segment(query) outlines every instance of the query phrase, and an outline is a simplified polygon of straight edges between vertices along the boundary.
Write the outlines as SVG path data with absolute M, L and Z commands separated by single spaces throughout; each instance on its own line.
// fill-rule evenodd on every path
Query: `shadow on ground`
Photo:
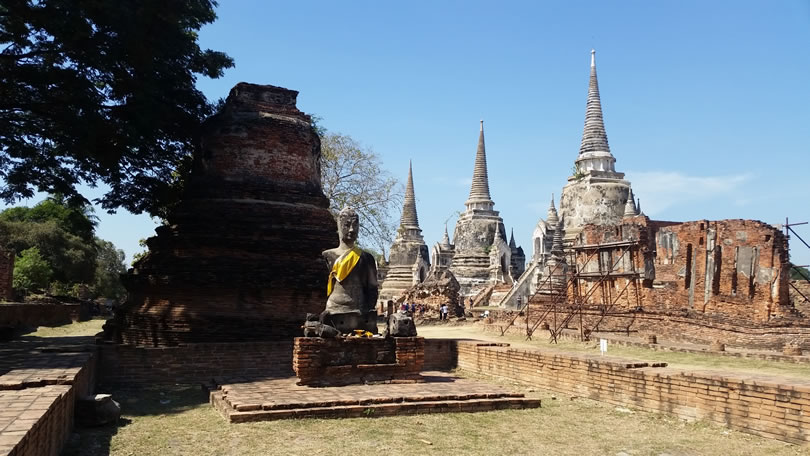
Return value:
M 131 424 L 134 418 L 148 416 L 164 416 L 180 413 L 208 403 L 208 392 L 200 386 L 192 385 L 167 385 L 144 387 L 139 387 L 108 385 L 102 385 L 97 388 L 98 393 L 112 394 L 113 398 L 121 405 L 122 415 L 117 425 L 109 425 L 97 427 L 81 427 L 77 425 L 61 456 L 108 456 L 111 451 L 113 437 L 117 434 L 119 430 Z

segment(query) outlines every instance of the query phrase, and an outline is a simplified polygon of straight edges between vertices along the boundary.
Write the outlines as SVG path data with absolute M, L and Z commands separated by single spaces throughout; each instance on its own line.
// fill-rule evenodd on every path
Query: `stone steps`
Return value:
M 223 396 L 222 391 L 213 391 L 210 397 L 211 404 L 231 423 L 236 423 L 298 418 L 343 418 L 388 416 L 414 414 L 463 412 L 474 412 L 509 409 L 538 408 L 541 404 L 540 399 L 525 398 L 518 394 L 490 398 L 482 397 L 465 398 L 458 395 L 456 399 L 446 398 L 435 398 L 435 400 L 417 400 L 427 398 L 398 398 L 405 400 L 391 402 L 343 405 L 339 404 L 323 404 L 314 403 L 309 406 L 305 404 L 296 408 L 274 408 L 240 411 L 233 408 Z
M 298 385 L 296 377 L 256 379 L 252 380 L 243 378 L 221 379 L 211 386 L 210 403 L 231 423 L 310 417 L 331 418 L 386 416 L 408 414 L 489 411 L 489 410 L 535 408 L 541 406 L 538 399 L 525 398 L 523 394 L 503 387 L 471 379 L 460 378 L 446 372 L 427 371 L 420 374 L 424 381 L 416 383 L 356 384 L 344 386 L 311 387 Z

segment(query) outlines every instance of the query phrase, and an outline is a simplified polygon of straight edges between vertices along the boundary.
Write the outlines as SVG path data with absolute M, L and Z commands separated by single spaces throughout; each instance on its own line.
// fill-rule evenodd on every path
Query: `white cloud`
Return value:
M 652 216 L 660 213 L 673 206 L 699 200 L 703 201 L 720 198 L 728 199 L 729 195 L 739 191 L 743 185 L 753 177 L 750 173 L 736 175 L 718 176 L 690 176 L 675 172 L 649 171 L 651 172 L 627 172 L 627 179 L 631 182 L 636 197 L 641 197 L 642 209 L 647 215 Z M 752 200 L 740 194 L 734 199 L 736 206 L 747 205 Z

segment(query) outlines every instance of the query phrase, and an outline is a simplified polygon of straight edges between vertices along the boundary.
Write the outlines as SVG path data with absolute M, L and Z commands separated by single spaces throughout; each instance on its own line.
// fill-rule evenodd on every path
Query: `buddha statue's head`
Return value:
M 348 245 L 354 245 L 357 239 L 359 230 L 359 217 L 356 211 L 352 207 L 348 206 L 342 209 L 338 215 L 338 233 L 341 241 Z

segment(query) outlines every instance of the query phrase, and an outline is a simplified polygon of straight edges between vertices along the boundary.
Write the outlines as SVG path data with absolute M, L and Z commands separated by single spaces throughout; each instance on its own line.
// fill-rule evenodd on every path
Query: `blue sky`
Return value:
M 202 30 L 202 45 L 231 54 L 237 65 L 218 80 L 199 80 L 199 87 L 212 99 L 224 97 L 238 81 L 277 85 L 300 91 L 298 109 L 321 117 L 326 129 L 350 135 L 379 154 L 390 173 L 404 181 L 412 159 L 420 225 L 429 246 L 440 239 L 447 219 L 450 232 L 469 192 L 480 119 L 484 119 L 491 194 L 508 230 L 514 228 L 516 239 L 531 256 L 531 233 L 539 218 L 544 217 L 552 192 L 557 200 L 579 150 L 585 110 L 591 47 L 595 50 L 606 130 L 618 171 L 625 172 L 646 214 L 655 219 L 678 220 L 742 218 L 782 224 L 786 216 L 795 221 L 810 221 L 807 186 L 810 151 L 810 1 L 548 2 L 311 2 L 221 1 L 218 21 Z M 151 235 L 155 224 L 144 216 L 102 214 L 99 235 L 124 249 L 129 259 L 138 250 L 137 239 Z M 794 263 L 810 264 L 810 250 L 795 242 L 791 243 Z M 795 228 L 810 243 L 810 225 Z

